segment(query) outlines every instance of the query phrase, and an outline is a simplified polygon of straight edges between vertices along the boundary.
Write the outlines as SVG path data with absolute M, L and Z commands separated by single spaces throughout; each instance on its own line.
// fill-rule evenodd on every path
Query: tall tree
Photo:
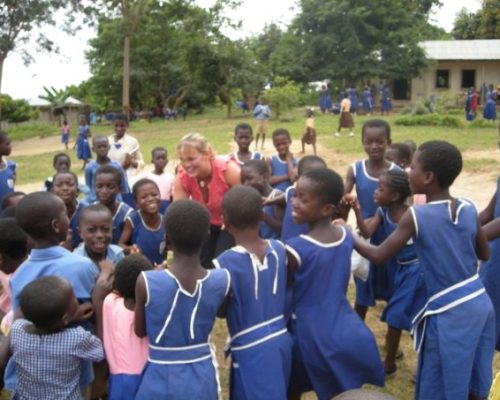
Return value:
M 480 24 L 480 17 L 479 13 L 470 13 L 464 6 L 457 14 L 455 18 L 453 28 L 451 32 L 453 39 L 460 40 L 476 39 L 478 35 L 478 31 Z
M 452 35 L 454 39 L 500 39 L 500 0 L 483 0 L 481 9 L 474 13 L 469 12 L 468 10 L 464 8 L 459 11 L 454 21 L 454 26 L 452 30 Z
M 12 51 L 33 38 L 33 31 L 45 25 L 55 25 L 54 15 L 56 11 L 65 8 L 68 10 L 81 7 L 78 1 L 72 0 L 68 1 L 60 0 L 41 1 L 37 0 L 3 0 L 0 5 L 0 93 L 3 70 L 3 66 L 6 59 Z M 36 41 L 39 48 L 51 51 L 55 49 L 54 43 L 41 32 L 37 32 Z M 31 60 L 31 55 L 25 50 L 21 52 L 26 61 Z M 67 16 L 70 20 L 74 17 L 68 11 Z

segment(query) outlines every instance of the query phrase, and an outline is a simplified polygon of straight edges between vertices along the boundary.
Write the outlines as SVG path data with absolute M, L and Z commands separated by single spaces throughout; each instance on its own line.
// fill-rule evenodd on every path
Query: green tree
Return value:
M 300 95 L 300 88 L 294 82 L 282 77 L 275 77 L 274 85 L 272 88 L 263 93 L 264 98 L 268 101 L 273 112 L 278 119 L 282 113 L 298 103 Z
M 481 21 L 479 13 L 470 13 L 464 6 L 457 14 L 455 18 L 453 28 L 451 32 L 453 39 L 460 40 L 476 39 L 478 35 L 478 31 Z
M 31 107 L 25 100 L 17 99 L 12 99 L 9 95 L 1 94 L 0 97 L 0 106 L 3 111 L 1 117 L 1 121 L 6 121 L 12 123 L 18 123 L 22 122 L 27 121 L 33 117 L 33 111 Z
M 480 23 L 478 29 L 478 38 L 487 39 L 500 39 L 500 0 L 483 0 L 482 7 L 478 14 L 479 14 L 480 18 Z

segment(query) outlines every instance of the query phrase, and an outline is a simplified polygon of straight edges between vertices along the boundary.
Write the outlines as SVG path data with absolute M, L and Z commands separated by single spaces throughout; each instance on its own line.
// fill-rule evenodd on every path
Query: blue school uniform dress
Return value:
M 85 182 L 88 189 L 86 200 L 89 203 L 95 202 L 97 200 L 96 196 L 95 187 L 95 176 L 97 169 L 102 165 L 93 160 L 86 165 L 85 170 Z M 121 177 L 120 190 L 121 194 L 126 194 L 130 193 L 130 189 L 127 180 L 126 174 L 123 169 L 120 163 L 114 160 L 110 160 L 109 164 L 103 164 L 105 165 L 109 165 L 115 168 L 120 171 Z M 120 202 L 121 196 L 120 194 L 116 197 Z
M 165 234 L 163 220 L 163 215 L 160 214 L 160 225 L 155 229 L 151 228 L 146 225 L 142 217 L 140 210 L 135 210 L 128 215 L 127 219 L 131 224 L 133 228 L 133 231 L 131 239 L 131 244 L 136 244 L 141 249 L 141 253 L 153 264 L 160 264 L 165 260 L 165 256 L 164 252 L 165 248 Z
M 89 138 L 90 129 L 88 125 L 80 125 L 78 129 L 78 133 L 76 145 L 77 151 L 77 158 L 85 160 L 86 159 L 90 159 L 92 155 L 90 147 L 88 138 Z
M 497 117 L 496 108 L 495 96 L 493 92 L 489 91 L 486 96 L 486 100 L 483 111 L 483 115 L 484 119 L 488 120 L 495 121 Z
M 82 303 L 91 301 L 91 294 L 99 273 L 91 260 L 72 253 L 60 246 L 55 246 L 44 249 L 32 249 L 29 257 L 16 271 L 13 275 L 10 281 L 12 305 L 12 310 L 16 310 L 20 307 L 19 300 L 19 296 L 23 288 L 32 281 L 38 278 L 51 275 L 58 276 L 67 280 L 71 286 L 77 299 Z M 89 385 L 93 380 L 92 362 L 82 362 L 82 367 L 80 377 L 80 387 L 83 388 Z M 10 360 L 5 373 L 5 386 L 10 390 L 14 390 L 16 385 L 16 378 L 14 366 Z
M 227 304 L 227 323 L 231 339 L 228 346 L 232 358 L 230 384 L 230 399 L 263 399 L 273 400 L 286 398 L 291 365 L 292 340 L 286 328 L 285 315 L 285 308 L 287 277 L 285 247 L 280 241 L 269 240 L 264 259 L 262 263 L 255 254 L 250 253 L 241 246 L 236 246 L 220 255 L 214 262 L 215 267 L 229 270 L 231 278 L 231 287 Z
M 125 221 L 128 216 L 133 210 L 129 205 L 123 202 L 119 202 L 116 212 L 112 219 L 113 228 L 113 232 L 112 243 L 114 244 L 118 244 L 120 238 L 123 231 Z
M 271 158 L 272 172 L 271 176 L 288 175 L 288 167 L 287 162 L 280 159 L 278 155 L 273 155 Z M 274 185 L 273 184 L 273 188 L 278 189 L 285 192 L 287 188 L 294 184 L 289 180 L 287 180 Z M 292 161 L 294 167 L 297 163 L 295 157 Z
M 10 160 L 4 160 L 5 164 L 4 168 L 0 169 L 0 201 L 6 195 L 14 192 L 14 188 L 16 172 L 16 163 Z M 2 210 L 0 206 L 0 213 Z
M 494 307 L 496 318 L 496 327 L 495 331 L 496 343 L 496 350 L 500 350 L 500 268 L 500 238 L 499 238 L 489 242 L 490 248 L 490 258 L 486 261 L 482 262 L 479 273 L 488 294 L 489 295 Z M 497 183 L 496 200 L 493 217 L 496 219 L 500 217 L 500 178 L 498 178 Z
M 148 271 L 142 273 L 146 283 L 147 301 L 145 308 L 146 329 L 149 341 L 149 352 L 148 361 L 143 372 L 136 399 L 160 399 L 183 400 L 189 399 L 210 400 L 218 400 L 218 381 L 215 357 L 212 345 L 207 341 L 212 330 L 217 312 L 228 293 L 230 280 L 228 271 L 220 269 L 208 270 L 206 277 L 199 280 L 193 293 L 187 292 L 168 270 Z
M 81 212 L 85 208 L 89 205 L 87 202 L 77 200 L 77 204 L 74 212 L 70 219 L 69 227 L 72 232 L 72 249 L 75 249 L 82 241 L 78 230 Z
M 305 234 L 287 241 L 287 249 L 297 261 L 298 267 L 294 277 L 291 331 L 294 342 L 292 371 L 289 393 L 305 392 L 313 389 L 320 400 L 330 398 L 349 389 L 358 388 L 367 383 L 384 386 L 384 371 L 374 336 L 352 308 L 346 296 L 350 275 L 350 260 L 353 247 L 353 236 L 346 228 L 342 228 L 342 236 L 338 241 L 331 243 L 321 243 Z
M 261 221 L 259 225 L 259 234 L 261 238 L 266 239 L 278 239 L 282 233 L 280 231 L 276 231 L 271 228 L 268 224 L 263 221 Z M 271 217 L 275 217 L 275 206 L 269 205 L 263 207 L 263 212 Z M 269 200 L 273 199 L 278 196 L 283 195 L 283 192 L 277 189 L 273 189 L 267 198 Z
M 393 327 L 410 331 L 412 326 L 412 320 L 425 304 L 427 300 L 427 293 L 424 280 L 423 272 L 420 266 L 413 241 L 411 238 L 406 245 L 396 256 L 398 266 L 395 273 L 393 293 L 381 316 L 381 320 Z M 397 224 L 390 219 L 388 209 L 384 207 L 378 207 L 377 212 L 382 219 L 382 229 L 385 237 L 389 236 L 396 228 Z
M 357 277 L 354 277 L 356 288 L 356 304 L 367 307 L 371 307 L 375 305 L 375 300 L 380 299 L 388 301 L 392 295 L 394 283 L 394 278 L 398 265 L 396 258 L 392 258 L 381 266 L 377 266 L 370 262 L 368 279 L 364 281 Z M 369 175 L 366 169 L 366 160 L 363 160 L 355 162 L 352 166 L 354 174 L 355 186 L 358 200 L 361 207 L 361 213 L 364 220 L 373 216 L 377 210 L 377 206 L 374 201 L 374 193 L 378 186 L 379 180 Z M 370 238 L 370 243 L 377 245 L 383 242 L 387 236 L 380 226 Z M 399 168 L 393 162 L 388 169 Z
M 238 152 L 234 152 L 229 155 L 229 159 L 234 161 L 235 162 L 240 166 L 243 166 L 245 162 L 241 161 L 238 157 Z M 251 152 L 251 156 L 250 160 L 262 160 L 263 158 L 262 154 L 259 152 L 253 151 L 255 152 Z
M 477 225 L 477 212 L 472 203 L 462 199 L 456 199 L 456 212 L 453 220 L 450 200 L 432 202 L 411 208 L 415 229 L 414 241 L 424 275 L 429 298 L 425 306 L 414 319 L 413 333 L 416 348 L 419 352 L 419 363 L 415 393 L 415 399 L 467 399 L 470 394 L 486 398 L 491 384 L 492 373 L 491 369 L 495 342 L 495 319 L 492 304 L 477 273 L 476 243 Z
M 294 195 L 295 191 L 295 187 L 291 185 L 285 192 L 286 206 L 283 221 L 281 233 L 281 240 L 285 242 L 290 239 L 299 235 L 307 233 L 309 229 L 308 224 L 298 224 L 293 220 L 292 213 L 292 199 Z
M 362 103 L 363 109 L 366 114 L 371 113 L 373 106 L 372 96 L 370 90 L 368 89 L 364 91 L 362 97 Z
M 106 260 L 110 261 L 115 266 L 125 256 L 122 247 L 115 245 L 111 244 L 107 246 L 106 255 Z M 75 249 L 74 249 L 73 253 L 84 257 L 90 259 L 86 249 L 84 243 L 82 243 Z M 94 263 L 95 267 L 100 271 L 99 266 Z

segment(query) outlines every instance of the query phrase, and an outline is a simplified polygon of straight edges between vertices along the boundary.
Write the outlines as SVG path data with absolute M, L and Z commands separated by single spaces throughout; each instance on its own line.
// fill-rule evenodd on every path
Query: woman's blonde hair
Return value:
M 177 146 L 177 152 L 179 153 L 182 147 L 187 145 L 195 148 L 201 153 L 208 154 L 212 159 L 215 155 L 208 141 L 204 136 L 199 133 L 188 133 L 181 138 Z

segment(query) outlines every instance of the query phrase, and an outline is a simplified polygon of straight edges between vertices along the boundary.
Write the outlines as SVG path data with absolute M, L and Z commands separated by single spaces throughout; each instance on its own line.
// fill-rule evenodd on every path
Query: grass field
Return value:
M 232 147 L 233 126 L 241 122 L 250 122 L 253 126 L 253 118 L 249 115 L 238 115 L 230 119 L 224 117 L 224 110 L 212 109 L 201 115 L 189 116 L 187 120 L 142 122 L 133 122 L 128 131 L 140 141 L 145 161 L 149 162 L 151 149 L 159 145 L 167 147 L 171 160 L 175 162 L 175 147 L 180 137 L 189 132 L 199 132 L 205 135 L 217 153 L 227 153 Z M 418 143 L 432 139 L 443 139 L 455 143 L 464 153 L 464 171 L 471 173 L 481 173 L 491 184 L 498 174 L 499 163 L 495 153 L 497 147 L 498 131 L 494 125 L 489 128 L 449 128 L 420 126 L 416 127 L 398 126 L 393 124 L 396 116 L 383 117 L 390 122 L 393 130 L 392 135 L 394 142 L 412 139 Z M 355 117 L 356 128 L 354 141 L 347 139 L 347 132 L 343 131 L 343 137 L 339 139 L 332 138 L 338 121 L 338 116 L 324 115 L 316 115 L 315 123 L 318 134 L 319 155 L 325 158 L 329 165 L 344 175 L 347 167 L 355 159 L 363 157 L 364 153 L 360 141 L 361 124 L 370 117 L 362 116 Z M 386 381 L 386 387 L 382 390 L 404 400 L 413 398 L 413 385 L 410 381 L 416 366 L 416 356 L 411 347 L 411 340 L 407 334 L 403 334 L 401 346 L 405 356 L 398 363 L 398 372 Z M 29 155 L 11 155 L 18 164 L 18 184 L 40 182 L 53 173 L 52 158 L 56 151 L 41 154 Z M 304 129 L 305 119 L 303 109 L 297 109 L 285 117 L 286 121 L 271 120 L 270 129 L 285 127 L 290 131 L 293 139 L 299 141 Z M 227 399 L 228 363 L 222 357 L 222 351 L 226 338 L 226 329 L 223 321 L 217 321 L 212 337 L 217 346 L 221 378 L 224 394 Z M 369 311 L 367 323 L 375 333 L 382 355 L 384 351 L 383 345 L 386 326 L 378 321 L 384 306 L 380 302 L 375 308 Z M 92 128 L 93 134 L 112 134 L 112 126 L 105 125 Z M 79 174 L 81 165 L 70 150 L 73 161 L 73 170 Z M 272 153 L 271 139 L 266 138 L 266 153 Z M 499 371 L 500 363 L 496 359 L 494 371 Z M 303 397 L 310 400 L 315 398 L 314 394 L 308 394 Z M 352 286 L 348 295 L 353 298 Z M 15 133 L 10 136 L 15 141 Z M 59 131 L 55 127 L 54 135 Z

